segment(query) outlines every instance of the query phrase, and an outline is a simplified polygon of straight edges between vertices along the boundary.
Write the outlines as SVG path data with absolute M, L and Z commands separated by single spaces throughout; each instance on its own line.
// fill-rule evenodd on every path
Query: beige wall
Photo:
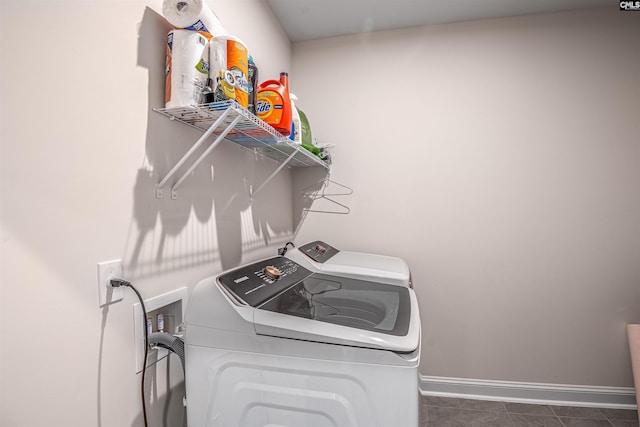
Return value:
M 423 374 L 486 379 L 621 386 L 632 385 L 623 324 L 640 320 L 640 190 L 640 84 L 639 28 L 635 15 L 590 11 L 460 24 L 298 44 L 294 47 L 291 83 L 321 142 L 337 144 L 333 177 L 355 188 L 350 216 L 309 215 L 297 243 L 320 237 L 342 248 L 400 255 L 411 263 L 423 316 Z M 105 1 L 3 2 L 0 6 L 0 234 L 1 238 L 0 305 L 0 424 L 4 426 L 118 427 L 140 425 L 138 378 L 134 373 L 132 295 L 102 311 L 97 305 L 96 262 L 122 257 L 126 274 L 147 298 L 196 282 L 203 276 L 273 253 L 273 245 L 292 237 L 291 176 L 284 171 L 251 206 L 246 192 L 276 167 L 228 144 L 222 144 L 180 189 L 178 201 L 154 198 L 154 184 L 200 134 L 151 112 L 163 99 L 164 39 L 168 26 L 159 15 L 161 1 Z M 214 7 L 227 29 L 245 40 L 258 62 L 262 81 L 291 67 L 290 45 L 261 0 L 217 0 Z M 175 362 L 158 365 L 149 378 L 152 424 L 179 425 L 183 375 Z
M 122 301 L 103 310 L 98 308 L 96 263 L 120 257 L 124 261 L 125 273 L 147 299 L 182 286 L 192 287 L 199 279 L 235 265 L 275 253 L 274 244 L 292 238 L 290 174 L 282 172 L 250 206 L 248 185 L 257 185 L 277 167 L 272 161 L 255 161 L 250 153 L 228 144 L 221 144 L 179 190 L 179 200 L 155 199 L 155 184 L 201 134 L 150 110 L 164 105 L 164 48 L 169 27 L 161 16 L 161 1 L 102 1 L 33 1 L 3 2 L 0 6 L 1 215 L 0 388 L 0 424 L 4 427 L 121 427 L 141 425 L 139 386 L 134 364 L 132 291 Z M 291 45 L 262 0 L 215 0 L 215 10 L 228 30 L 246 41 L 264 77 L 274 76 L 290 67 Z M 149 373 L 147 390 L 151 400 L 151 425 L 181 426 L 183 375 L 176 361 L 160 364 Z M 174 386 L 173 393 L 167 393 L 167 381 Z
M 294 44 L 292 86 L 319 142 L 336 144 L 333 178 L 354 188 L 355 194 L 348 199 L 351 215 L 310 214 L 296 240 L 300 243 L 320 237 L 340 248 L 403 256 L 411 266 L 423 318 L 422 375 L 560 384 L 632 387 L 625 323 L 640 321 L 640 16 L 609 8 L 474 22 L 336 38 Z

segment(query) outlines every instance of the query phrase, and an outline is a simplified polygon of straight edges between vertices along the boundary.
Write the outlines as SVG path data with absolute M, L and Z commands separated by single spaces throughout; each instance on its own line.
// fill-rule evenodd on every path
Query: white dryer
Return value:
M 368 253 L 348 251 L 341 251 L 322 241 L 313 241 L 297 248 L 285 251 L 286 256 L 312 271 L 327 274 L 399 285 L 413 288 L 411 274 L 408 264 L 401 258 Z
M 354 426 L 370 427 L 419 426 L 418 367 L 420 359 L 420 320 L 416 296 L 410 287 L 313 272 L 287 257 L 278 256 L 260 261 L 201 281 L 194 290 L 186 315 L 185 345 L 187 409 L 189 427 L 238 426 L 293 426 L 297 427 Z

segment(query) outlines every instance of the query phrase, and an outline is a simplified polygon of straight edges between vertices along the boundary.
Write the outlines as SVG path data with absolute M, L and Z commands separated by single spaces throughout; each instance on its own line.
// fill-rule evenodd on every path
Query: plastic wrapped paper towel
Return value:
M 214 97 L 215 101 L 234 99 L 244 108 L 248 108 L 248 53 L 246 45 L 239 39 L 233 36 L 224 35 L 212 38 L 209 47 L 210 51 L 209 55 L 210 59 L 210 77 L 213 83 Z
M 167 21 L 177 28 L 195 31 L 202 31 L 212 34 L 213 36 L 227 34 L 221 23 L 215 14 L 206 4 L 203 0 L 163 0 L 163 14 Z
M 166 54 L 166 71 L 165 104 L 166 108 L 172 108 L 200 104 L 203 89 L 207 81 L 209 69 L 209 56 L 208 39 L 198 32 L 183 30 L 173 30 L 168 34 Z

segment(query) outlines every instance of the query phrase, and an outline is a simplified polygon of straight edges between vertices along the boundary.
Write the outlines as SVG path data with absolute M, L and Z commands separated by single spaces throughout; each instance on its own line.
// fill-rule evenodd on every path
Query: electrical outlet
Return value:
M 98 275 L 99 307 L 122 300 L 124 291 L 122 287 L 114 288 L 109 285 L 110 280 L 117 277 L 122 278 L 123 271 L 121 259 L 117 259 L 112 261 L 100 262 L 97 267 Z

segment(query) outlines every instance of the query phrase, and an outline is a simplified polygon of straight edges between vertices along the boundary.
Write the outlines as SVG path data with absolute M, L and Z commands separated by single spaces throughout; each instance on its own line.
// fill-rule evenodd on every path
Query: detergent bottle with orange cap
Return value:
M 292 118 L 291 103 L 289 95 L 288 73 L 283 71 L 280 75 L 280 80 L 268 80 L 258 85 L 256 110 L 257 116 L 275 129 L 280 133 L 288 137 L 291 133 Z

